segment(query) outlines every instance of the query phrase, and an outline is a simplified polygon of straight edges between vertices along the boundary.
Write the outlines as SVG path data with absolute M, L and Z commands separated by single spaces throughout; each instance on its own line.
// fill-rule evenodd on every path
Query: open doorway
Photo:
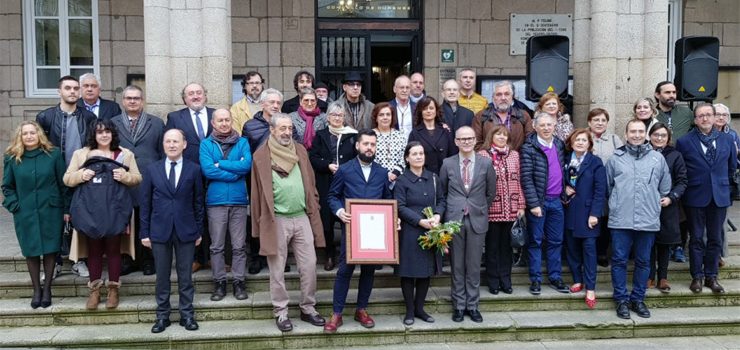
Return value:
M 386 42 L 371 42 L 371 48 L 372 52 L 371 59 L 372 78 L 371 79 L 372 96 L 371 100 L 375 103 L 388 101 L 394 98 L 393 87 L 396 77 L 403 75 L 411 75 L 412 47 L 410 43 Z

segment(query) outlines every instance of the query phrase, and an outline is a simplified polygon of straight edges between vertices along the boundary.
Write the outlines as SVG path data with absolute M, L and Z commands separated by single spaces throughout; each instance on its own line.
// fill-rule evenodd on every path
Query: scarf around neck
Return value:
M 231 150 L 238 141 L 240 136 L 233 128 L 227 133 L 221 133 L 214 128 L 212 132 L 212 136 L 214 141 L 218 143 L 221 149 L 223 155 L 223 159 L 227 159 Z
M 493 161 L 494 165 L 499 165 L 503 160 L 503 158 L 507 156 L 509 152 L 509 148 L 508 146 L 504 146 L 503 148 L 498 147 L 494 145 L 491 145 L 489 152 Z
M 287 177 L 299 159 L 296 152 L 295 143 L 291 140 L 288 146 L 281 145 L 274 136 L 269 136 L 268 141 L 268 145 L 272 162 L 272 170 L 276 171 L 280 177 Z
M 302 120 L 306 123 L 305 129 L 303 137 L 303 143 L 307 149 L 311 149 L 313 139 L 315 138 L 314 119 L 320 115 L 321 111 L 318 107 L 311 111 L 307 111 L 301 106 L 299 106 L 297 111 Z
M 701 143 L 706 147 L 706 151 L 703 156 L 712 165 L 716 159 L 716 148 L 714 142 L 719 137 L 720 133 L 713 127 L 711 131 L 707 136 L 698 129 L 695 129 Z
M 349 126 L 344 126 L 340 128 L 337 128 L 330 125 L 328 125 L 329 132 L 335 135 L 356 134 L 357 130 Z

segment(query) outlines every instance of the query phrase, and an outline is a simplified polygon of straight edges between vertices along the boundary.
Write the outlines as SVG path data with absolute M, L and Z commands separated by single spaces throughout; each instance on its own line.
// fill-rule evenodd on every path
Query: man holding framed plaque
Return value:
M 339 167 L 333 178 L 328 195 L 328 201 L 332 212 L 346 224 L 350 224 L 351 216 L 344 208 L 345 199 L 392 199 L 387 176 L 387 170 L 374 161 L 377 137 L 374 131 L 367 129 L 359 130 L 355 145 L 358 155 L 356 159 L 347 162 Z M 350 281 L 355 268 L 355 264 L 347 264 L 347 241 L 343 233 L 333 296 L 333 314 L 324 327 L 324 333 L 334 333 L 343 324 L 342 315 L 350 285 Z M 367 312 L 367 308 L 374 281 L 375 265 L 365 264 L 361 268 L 358 290 L 357 308 L 354 319 L 366 328 L 374 328 L 374 322 Z

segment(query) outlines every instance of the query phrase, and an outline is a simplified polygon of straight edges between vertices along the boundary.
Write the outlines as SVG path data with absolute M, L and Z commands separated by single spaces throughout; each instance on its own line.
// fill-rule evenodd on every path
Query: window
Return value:
M 57 97 L 58 78 L 65 75 L 79 76 L 87 72 L 99 73 L 98 0 L 29 0 L 23 2 L 24 40 L 25 60 L 24 64 L 25 76 L 25 89 L 27 97 Z

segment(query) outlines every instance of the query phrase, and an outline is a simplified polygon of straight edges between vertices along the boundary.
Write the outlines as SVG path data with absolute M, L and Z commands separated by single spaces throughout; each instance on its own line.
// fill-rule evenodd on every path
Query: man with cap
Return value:
M 368 129 L 372 128 L 372 120 L 371 116 L 374 104 L 368 100 L 362 93 L 362 88 L 363 78 L 359 72 L 354 71 L 346 73 L 342 86 L 344 93 L 336 100 L 342 104 L 346 113 L 345 121 L 346 125 L 351 127 L 357 130 L 362 129 Z
M 327 104 L 334 101 L 330 96 L 329 98 L 329 91 L 328 86 L 324 83 L 320 81 L 315 84 L 315 91 L 318 99 L 323 101 L 327 103 Z

